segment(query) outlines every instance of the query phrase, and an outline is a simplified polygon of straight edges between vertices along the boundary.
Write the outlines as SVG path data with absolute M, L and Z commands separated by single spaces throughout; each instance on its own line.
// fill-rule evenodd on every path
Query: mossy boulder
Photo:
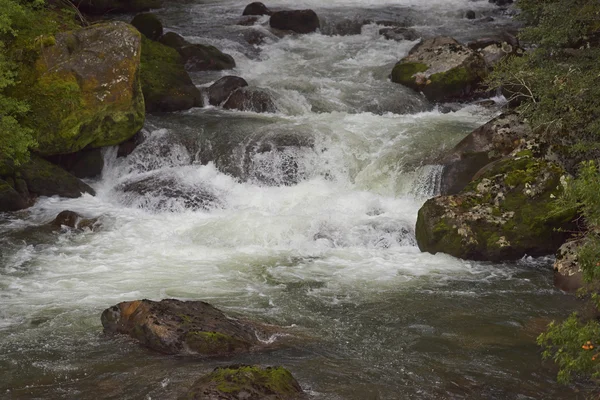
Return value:
M 158 40 L 163 34 L 163 26 L 161 22 L 155 14 L 149 13 L 142 13 L 144 14 L 139 14 L 134 17 L 131 23 L 138 31 L 149 39 L 154 40 Z
M 169 32 L 159 38 L 159 42 L 176 50 L 182 57 L 186 70 L 191 71 L 225 70 L 234 68 L 236 66 L 235 61 L 232 56 L 224 53 L 215 47 L 210 45 L 196 44 L 192 44 L 176 33 Z
M 239 88 L 249 86 L 246 80 L 240 77 L 234 76 L 226 76 L 213 83 L 208 89 L 209 103 L 214 106 L 218 106 L 225 102 L 234 91 Z
M 233 365 L 225 367 L 219 367 L 209 374 L 198 379 L 184 396 L 180 397 L 180 400 L 218 399 L 223 400 L 260 400 L 264 399 L 277 400 L 298 400 L 307 398 L 299 384 L 288 370 L 280 366 L 264 368 L 256 365 Z
M 144 102 L 139 79 L 141 45 L 139 32 L 130 25 L 122 22 L 112 22 L 93 25 L 87 28 L 59 33 L 47 40 L 43 40 L 34 60 L 28 59 L 23 60 L 19 74 L 20 83 L 11 89 L 9 94 L 27 102 L 32 109 L 23 124 L 32 129 L 39 145 L 37 152 L 43 155 L 72 153 L 85 148 L 94 148 L 115 145 L 128 139 L 141 129 L 145 119 Z
M 88 14 L 99 15 L 110 13 L 139 12 L 162 7 L 162 0 L 78 0 L 77 2 L 73 2 L 80 10 Z
M 88 185 L 59 167 L 35 155 L 32 155 L 30 161 L 20 167 L 18 173 L 26 183 L 29 193 L 35 196 L 52 196 L 57 195 L 62 197 L 73 198 L 79 197 L 84 193 L 88 193 L 94 195 L 95 191 Z
M 0 179 L 0 212 L 15 211 L 23 209 L 27 207 L 27 203 L 25 198 L 10 184 L 6 181 Z
M 398 62 L 392 70 L 392 81 L 411 88 L 422 93 L 431 101 L 444 101 L 467 98 L 472 95 L 488 72 L 484 58 L 477 52 L 461 44 L 451 37 L 436 37 L 422 41 L 412 49 L 407 56 Z
M 193 83 L 184 67 L 183 60 L 177 51 L 158 42 L 142 37 L 141 75 L 142 89 L 145 100 L 146 110 L 150 112 L 168 112 L 188 109 L 195 106 L 202 106 L 202 99 L 200 91 Z
M 191 354 L 203 356 L 225 356 L 266 347 L 267 345 L 259 341 L 257 335 L 266 335 L 267 326 L 230 317 L 207 303 L 200 301 L 181 301 L 173 299 L 166 299 L 159 302 L 142 300 L 120 303 L 104 311 L 101 318 L 105 332 L 126 334 L 136 339 L 143 345 L 159 352 L 169 354 Z
M 222 106 L 226 109 L 232 110 L 249 111 L 260 113 L 272 113 L 276 111 L 276 106 L 270 94 L 265 89 L 246 87 L 240 87 L 231 93 L 226 102 Z
M 556 212 L 553 206 L 554 199 L 563 193 L 561 180 L 565 173 L 558 165 L 532 157 L 530 151 L 521 151 L 496 163 L 457 195 L 441 196 L 428 200 L 419 211 L 416 227 L 416 237 L 420 250 L 432 253 L 442 252 L 465 259 L 497 261 L 518 259 L 525 255 L 538 256 L 554 253 L 569 236 L 568 231 L 574 227 L 572 222 L 576 216 L 575 211 Z

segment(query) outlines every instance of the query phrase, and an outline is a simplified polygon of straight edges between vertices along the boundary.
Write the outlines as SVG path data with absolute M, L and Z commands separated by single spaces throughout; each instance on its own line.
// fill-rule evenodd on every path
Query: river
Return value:
M 573 399 L 575 389 L 554 383 L 555 370 L 542 363 L 534 338 L 550 319 L 566 317 L 575 300 L 552 287 L 551 258 L 525 259 L 515 263 L 495 264 L 459 260 L 443 254 L 424 254 L 415 246 L 414 227 L 419 206 L 436 192 L 440 168 L 421 165 L 497 114 L 497 109 L 464 104 L 451 112 L 429 105 L 422 97 L 387 80 L 393 66 L 416 42 L 386 40 L 378 34 L 381 24 L 366 24 L 359 35 L 334 35 L 341 20 L 407 21 L 424 35 L 448 34 L 465 41 L 511 27 L 515 23 L 486 0 L 329 0 L 280 0 L 266 4 L 272 8 L 313 8 L 322 19 L 324 33 L 268 39 L 260 46 L 250 46 L 243 37 L 252 29 L 270 35 L 264 26 L 236 26 L 247 1 L 174 1 L 156 13 L 167 27 L 193 42 L 213 44 L 236 58 L 236 70 L 192 75 L 197 84 L 205 86 L 228 73 L 242 76 L 253 86 L 267 89 L 275 98 L 277 113 L 259 114 L 208 107 L 173 114 L 149 116 L 144 131 L 148 139 L 127 158 L 117 158 L 115 149 L 106 150 L 103 176 L 90 182 L 98 194 L 74 199 L 42 198 L 29 210 L 0 217 L 0 399 L 175 399 L 199 376 L 222 364 L 249 363 L 286 366 L 314 399 Z M 298 339 L 292 345 L 264 353 L 209 360 L 157 355 L 126 338 L 106 337 L 101 331 L 100 312 L 117 302 L 145 298 L 157 300 L 169 297 L 204 300 L 226 311 L 282 326 Z M 184 193 L 209 193 L 207 208 L 192 209 L 188 200 L 174 199 L 160 191 L 138 195 L 121 191 L 124 183 L 157 176 Z M 102 227 L 96 232 L 52 232 L 38 228 L 66 208 L 90 217 L 100 217 Z M 271 147 L 269 152 L 255 149 L 285 134 L 310 145 Z M 484 23 L 463 18 L 469 8 L 496 21 Z M 207 164 L 202 160 L 205 149 L 230 154 Z

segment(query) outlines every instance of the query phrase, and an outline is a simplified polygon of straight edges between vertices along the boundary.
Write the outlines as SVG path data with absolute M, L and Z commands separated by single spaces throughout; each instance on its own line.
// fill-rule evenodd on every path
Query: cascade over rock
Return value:
M 287 30 L 302 34 L 315 32 L 320 26 L 319 18 L 313 10 L 309 9 L 305 10 L 279 11 L 272 14 L 270 20 L 270 27 L 281 30 Z
M 397 63 L 392 72 L 392 81 L 404 85 L 422 93 L 431 101 L 446 101 L 454 99 L 468 98 L 477 89 L 478 85 L 487 74 L 487 69 L 484 58 L 477 52 L 461 44 L 451 37 L 439 37 L 425 40 L 411 49 L 408 55 Z
M 144 37 L 142 41 L 142 58 L 141 79 L 146 108 L 147 112 L 166 112 L 184 110 L 197 106 L 202 106 L 202 99 L 200 91 L 193 83 L 184 67 L 183 60 L 177 51 L 158 42 L 152 41 Z
M 108 22 L 73 31 L 59 33 L 45 41 L 46 45 L 35 62 L 23 65 L 19 75 L 20 83 L 10 90 L 10 94 L 27 102 L 32 107 L 24 124 L 33 129 L 35 138 L 40 146 L 36 150 L 43 155 L 61 154 L 75 152 L 85 148 L 92 148 L 116 145 L 128 139 L 141 129 L 145 119 L 144 102 L 139 77 L 141 46 L 139 32 L 132 26 L 123 22 Z
M 276 111 L 276 107 L 270 95 L 267 91 L 258 88 L 240 87 L 231 93 L 227 100 L 223 105 L 223 108 L 228 109 L 234 109 L 242 111 L 251 111 L 261 113 L 268 112 L 272 113 Z
M 275 400 L 299 400 L 307 398 L 301 387 L 289 371 L 282 367 L 270 367 L 264 368 L 257 365 L 232 365 L 224 367 L 218 367 L 213 371 L 197 380 L 189 390 L 180 400 L 200 400 L 204 399 L 239 400 L 243 399 L 252 400 L 266 399 Z
M 264 348 L 268 346 L 258 340 L 257 334 L 265 334 L 263 327 L 259 324 L 230 317 L 209 304 L 201 301 L 181 301 L 174 299 L 165 299 L 158 302 L 145 299 L 120 303 L 105 310 L 102 314 L 101 319 L 105 332 L 126 334 L 139 341 L 142 345 L 159 352 L 167 354 L 192 354 L 204 356 L 223 356 L 246 352 L 255 349 Z
M 214 46 L 190 43 L 181 36 L 173 32 L 169 32 L 159 38 L 159 42 L 176 50 L 181 56 L 185 65 L 186 70 L 191 71 L 225 70 L 234 68 L 236 64 L 232 56 L 222 52 Z
M 442 252 L 464 259 L 495 261 L 519 259 L 525 255 L 538 256 L 554 253 L 570 235 L 564 231 L 557 231 L 558 227 L 567 230 L 576 216 L 574 210 L 563 212 L 553 212 L 552 201 L 563 192 L 561 178 L 565 172 L 558 165 L 539 159 L 533 158 L 530 151 L 524 150 L 498 161 L 457 195 L 441 196 L 430 199 L 419 210 L 416 228 L 416 237 L 420 250 L 432 253 Z

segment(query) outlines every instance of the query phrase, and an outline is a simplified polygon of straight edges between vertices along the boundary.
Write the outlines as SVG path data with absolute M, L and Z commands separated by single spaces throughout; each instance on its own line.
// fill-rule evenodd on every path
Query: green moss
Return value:
M 205 355 L 218 355 L 231 353 L 241 349 L 245 349 L 249 348 L 249 344 L 246 342 L 225 334 L 217 332 L 195 331 L 189 331 L 185 338 L 185 342 L 192 351 Z
M 260 387 L 265 389 L 271 394 L 280 395 L 293 394 L 298 393 L 298 386 L 295 380 L 289 371 L 282 367 L 271 367 L 264 369 L 258 366 L 241 366 L 239 367 L 234 367 L 218 368 L 210 375 L 210 379 L 216 386 L 218 390 L 224 393 L 239 393 L 247 387 Z
M 392 82 L 402 84 L 414 88 L 418 87 L 416 86 L 414 75 L 418 73 L 427 71 L 429 67 L 425 64 L 421 63 L 407 62 L 396 64 L 392 71 Z

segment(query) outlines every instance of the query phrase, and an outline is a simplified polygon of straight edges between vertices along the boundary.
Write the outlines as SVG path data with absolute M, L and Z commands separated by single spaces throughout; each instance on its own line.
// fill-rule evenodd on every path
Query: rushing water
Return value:
M 425 35 L 445 33 L 466 41 L 510 26 L 513 22 L 484 0 L 319 1 L 311 0 L 270 2 L 269 7 L 313 7 L 323 19 L 323 34 L 268 38 L 260 47 L 247 45 L 244 38 L 251 29 L 270 35 L 264 26 L 236 26 L 246 1 L 177 2 L 158 12 L 168 29 L 179 32 L 192 41 L 215 44 L 235 57 L 238 66 L 233 72 L 274 95 L 279 112 L 271 114 L 228 112 L 212 107 L 147 118 L 145 142 L 126 158 L 116 158 L 115 150 L 106 151 L 103 177 L 91 183 L 98 194 L 75 199 L 41 198 L 32 209 L 0 218 L 0 398 L 131 399 L 174 399 L 200 375 L 219 365 L 234 363 L 280 364 L 289 368 L 315 399 L 572 399 L 574 389 L 554 384 L 553 370 L 542 364 L 533 338 L 551 318 L 562 318 L 572 306 L 573 299 L 551 288 L 550 260 L 540 259 L 502 265 L 464 261 L 441 254 L 422 254 L 416 246 L 413 231 L 419 206 L 435 193 L 440 168 L 420 166 L 493 116 L 495 111 L 471 105 L 445 115 L 420 97 L 386 79 L 394 65 L 415 43 L 387 41 L 378 35 L 379 24 L 366 24 L 359 35 L 335 36 L 337 23 L 346 20 L 407 20 Z M 282 326 L 299 339 L 286 348 L 228 359 L 204 360 L 157 355 L 124 338 L 104 337 L 98 316 L 104 308 L 124 300 L 167 297 L 205 300 L 229 312 Z M 89 217 L 100 217 L 101 227 L 97 232 L 51 232 L 39 227 L 67 208 Z M 142 195 L 123 189 L 128 184 L 154 178 L 182 196 L 173 198 L 161 188 Z M 497 19 L 485 25 L 462 18 L 468 8 Z M 205 86 L 229 72 L 194 75 L 197 84 Z

